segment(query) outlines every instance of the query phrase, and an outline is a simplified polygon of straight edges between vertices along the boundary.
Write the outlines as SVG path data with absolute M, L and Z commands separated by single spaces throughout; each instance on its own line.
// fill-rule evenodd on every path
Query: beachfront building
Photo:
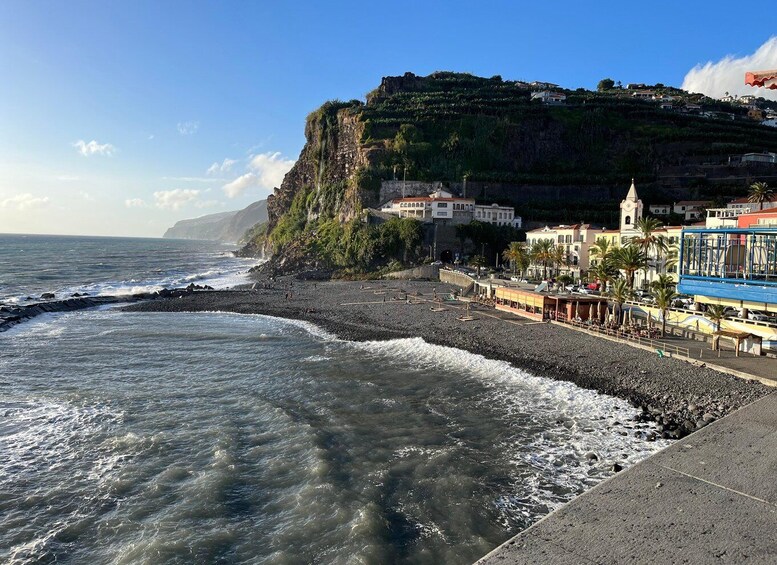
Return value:
M 526 235 L 526 241 L 529 248 L 543 240 L 549 240 L 557 249 L 560 245 L 562 250 L 560 262 L 546 265 L 534 261 L 528 270 L 534 276 L 541 277 L 547 269 L 552 274 L 568 273 L 575 278 L 580 278 L 582 273 L 589 269 L 589 248 L 595 242 L 596 236 L 600 231 L 589 224 L 578 224 L 566 225 L 562 224 L 554 227 L 547 226 L 529 231 Z
M 724 228 L 693 228 L 683 230 L 681 251 L 679 292 L 695 296 L 696 303 L 719 304 L 737 309 L 741 317 L 747 318 L 748 309 L 777 315 L 777 228 L 768 223 L 768 214 L 761 213 L 753 216 L 749 214 L 739 217 L 744 225 L 749 223 L 749 227 Z
M 398 198 L 391 200 L 382 206 L 381 211 L 404 218 L 412 218 L 427 223 L 437 223 L 455 225 L 470 223 L 473 219 L 475 208 L 475 199 L 456 197 L 444 190 L 438 190 L 426 196 L 419 196 Z
M 569 320 L 581 322 L 592 321 L 599 323 L 603 323 L 608 312 L 608 303 L 606 297 L 586 296 L 567 294 L 553 294 L 518 288 L 499 286 L 495 288 L 495 309 L 512 313 L 535 320 Z

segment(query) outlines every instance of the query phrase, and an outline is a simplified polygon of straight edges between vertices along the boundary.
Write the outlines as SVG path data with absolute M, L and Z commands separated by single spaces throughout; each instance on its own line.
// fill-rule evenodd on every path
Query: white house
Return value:
M 425 197 L 418 196 L 393 199 L 385 204 L 380 210 L 385 213 L 389 213 L 404 218 L 413 218 L 423 222 L 439 222 L 448 224 L 465 224 L 471 222 L 474 216 L 475 199 L 454 197 L 451 193 L 442 190 L 438 190 Z
M 692 201 L 689 200 L 685 201 L 680 201 L 673 204 L 673 211 L 675 214 L 682 215 L 686 221 L 697 220 L 703 217 L 703 210 L 709 207 L 713 203 L 710 201 Z
M 754 203 L 749 201 L 747 197 L 740 198 L 732 201 L 727 204 L 727 209 L 758 211 L 761 209 L 765 210 L 773 208 L 777 208 L 777 195 L 773 195 L 770 200 L 762 203 Z
M 668 204 L 658 204 L 649 206 L 649 211 L 652 215 L 661 216 L 671 214 L 672 206 Z
M 513 225 L 515 214 L 514 208 L 505 206 L 500 206 L 495 203 L 489 206 L 483 205 L 476 205 L 474 209 L 474 220 L 500 226 L 509 225 Z M 518 218 L 520 223 L 520 216 Z
M 566 95 L 562 93 L 545 90 L 543 91 L 533 92 L 531 96 L 531 100 L 539 99 L 543 104 L 554 105 L 558 105 L 565 104 L 566 100 Z

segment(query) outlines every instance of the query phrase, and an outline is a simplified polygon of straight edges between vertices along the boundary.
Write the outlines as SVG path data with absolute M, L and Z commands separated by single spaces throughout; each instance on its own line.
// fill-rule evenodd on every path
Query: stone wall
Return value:
M 419 267 L 391 273 L 384 275 L 383 279 L 406 280 L 437 280 L 439 277 L 439 267 L 434 265 L 424 265 Z

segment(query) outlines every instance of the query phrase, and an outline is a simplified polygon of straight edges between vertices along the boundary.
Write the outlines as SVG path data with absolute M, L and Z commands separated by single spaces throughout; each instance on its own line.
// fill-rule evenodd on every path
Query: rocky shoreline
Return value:
M 112 304 L 143 301 L 164 298 L 176 298 L 190 294 L 195 291 L 208 290 L 213 290 L 212 287 L 191 284 L 187 287 L 179 289 L 164 289 L 151 293 L 140 293 L 128 295 L 91 296 L 87 294 L 76 293 L 66 298 L 57 299 L 55 293 L 43 293 L 38 302 L 29 297 L 30 302 L 26 304 L 0 304 L 0 332 L 3 332 L 18 324 L 32 319 L 42 314 L 67 312 Z
M 622 345 L 555 325 L 518 320 L 511 322 L 491 317 L 493 310 L 477 306 L 472 312 L 474 321 L 460 321 L 461 305 L 443 304 L 443 310 L 431 310 L 433 297 L 455 290 L 438 282 L 367 282 L 335 281 L 317 282 L 284 278 L 274 281 L 257 282 L 252 289 L 209 292 L 189 292 L 178 295 L 177 299 L 144 301 L 126 307 L 127 311 L 190 312 L 218 311 L 267 315 L 309 321 L 346 340 L 363 341 L 420 337 L 430 343 L 466 350 L 493 359 L 503 360 L 535 374 L 573 382 L 579 386 L 625 399 L 642 409 L 639 421 L 657 421 L 659 433 L 666 438 L 680 438 L 771 392 L 770 388 L 760 383 L 741 379 L 676 359 L 659 358 L 649 352 Z

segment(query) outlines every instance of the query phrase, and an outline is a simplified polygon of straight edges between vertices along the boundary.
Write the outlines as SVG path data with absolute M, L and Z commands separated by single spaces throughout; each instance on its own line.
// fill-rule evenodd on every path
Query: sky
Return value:
M 595 88 L 600 79 L 673 85 L 717 97 L 755 92 L 743 84 L 744 70 L 777 69 L 777 6 L 757 0 L 742 4 L 709 0 L 668 4 L 619 2 L 425 1 L 364 2 L 164 1 L 78 1 L 1 0 L 0 5 L 0 233 L 37 233 L 158 237 L 180 219 L 241 208 L 272 193 L 303 148 L 305 116 L 326 100 L 362 98 L 386 76 L 410 71 L 422 75 L 444 69 L 514 80 L 542 80 L 570 88 Z

